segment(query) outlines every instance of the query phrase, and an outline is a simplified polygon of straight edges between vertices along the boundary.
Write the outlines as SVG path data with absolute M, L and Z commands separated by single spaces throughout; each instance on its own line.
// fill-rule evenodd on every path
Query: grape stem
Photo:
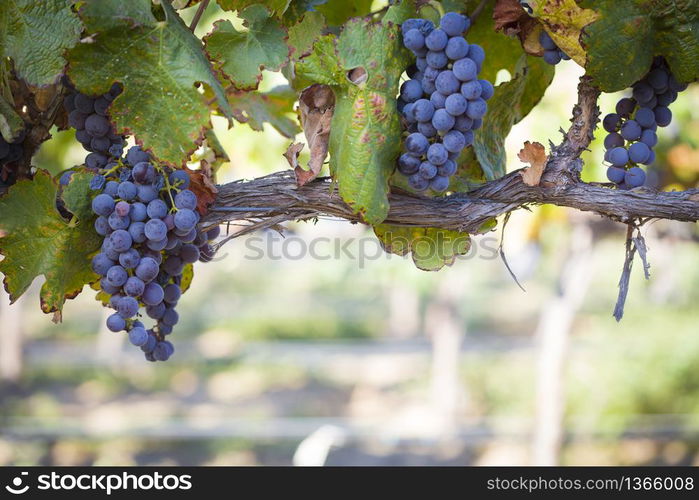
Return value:
M 210 0 L 203 0 L 200 4 L 190 24 L 189 28 L 193 33 L 204 12 L 208 6 Z
M 471 23 L 474 23 L 476 19 L 481 13 L 482 12 L 489 1 L 490 0 L 482 0 L 478 6 L 477 6 L 469 17 L 470 17 Z

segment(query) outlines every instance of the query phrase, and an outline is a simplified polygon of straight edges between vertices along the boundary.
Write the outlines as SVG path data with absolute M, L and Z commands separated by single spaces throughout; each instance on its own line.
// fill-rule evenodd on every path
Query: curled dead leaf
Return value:
M 202 159 L 201 164 L 202 168 L 198 170 L 192 170 L 186 169 L 190 176 L 190 185 L 189 189 L 195 193 L 197 197 L 197 209 L 200 215 L 205 215 L 208 211 L 208 206 L 214 202 L 217 194 L 218 190 L 213 179 L 213 174 L 210 167 L 206 161 Z
M 291 167 L 291 168 L 296 169 L 299 165 L 298 158 L 305 145 L 304 143 L 291 143 L 288 147 L 286 151 L 283 155 L 286 159 Z M 308 172 L 302 169 L 303 174 L 308 174 Z M 299 174 L 298 172 L 297 177 L 298 179 Z
M 536 19 L 531 17 L 525 10 L 519 0 L 498 0 L 494 8 L 493 15 L 494 24 L 496 31 L 500 31 L 509 36 L 517 36 L 526 52 L 531 55 L 539 56 L 543 55 L 543 49 L 538 41 L 538 37 L 541 30 L 540 24 Z
M 522 162 L 531 164 L 531 166 L 522 170 L 521 175 L 524 183 L 529 186 L 537 186 L 541 179 L 548 157 L 545 152 L 544 146 L 537 142 L 533 143 L 526 141 L 522 150 L 518 153 L 518 157 Z
M 305 170 L 298 163 L 298 155 L 302 149 L 293 143 L 287 150 L 285 156 L 294 170 L 298 186 L 302 186 L 316 178 L 320 172 L 328 152 L 331 123 L 334 110 L 335 98 L 333 91 L 328 85 L 314 84 L 304 90 L 299 98 L 299 108 L 301 123 L 310 152 L 309 170 Z

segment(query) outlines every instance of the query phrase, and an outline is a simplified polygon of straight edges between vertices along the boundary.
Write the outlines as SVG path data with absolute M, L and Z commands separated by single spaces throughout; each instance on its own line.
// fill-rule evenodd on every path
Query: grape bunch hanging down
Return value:
M 561 60 L 569 60 L 570 58 L 566 53 L 559 48 L 555 42 L 545 30 L 542 30 L 539 36 L 539 41 L 544 49 L 544 53 L 543 58 L 546 63 L 554 65 L 558 64 Z
M 462 150 L 473 143 L 475 130 L 482 126 L 482 120 L 487 110 L 487 101 L 494 95 L 494 87 L 488 80 L 477 79 L 486 55 L 483 48 L 476 44 L 469 44 L 463 35 L 470 26 L 469 17 L 451 11 L 442 17 L 439 29 L 431 21 L 422 19 L 409 19 L 402 24 L 403 44 L 416 55 L 416 63 L 408 69 L 409 79 L 401 85 L 398 107 L 407 123 L 408 135 L 404 141 L 405 153 L 400 156 L 398 162 L 398 171 L 406 176 L 411 187 L 419 191 L 430 189 L 440 192 L 446 191 L 451 177 L 457 170 L 456 160 Z
M 159 166 L 151 162 L 149 155 L 137 147 L 131 147 L 124 158 L 110 163 L 93 178 L 92 188 L 101 192 L 93 199 L 92 208 L 97 217 L 94 226 L 96 232 L 104 238 L 101 250 L 92 260 L 92 268 L 101 278 L 100 289 L 110 296 L 109 304 L 116 312 L 107 319 L 107 328 L 115 332 L 126 330 L 131 343 L 140 347 L 149 361 L 166 361 L 174 351 L 172 344 L 164 338 L 171 333 L 179 318 L 175 308 L 181 295 L 183 274 L 186 264 L 211 260 L 215 252 L 209 242 L 219 235 L 219 227 L 206 232 L 198 230 L 197 196 L 189 189 L 190 179 L 188 172 Z M 141 306 L 157 324 L 148 330 L 137 317 Z
M 603 127 L 608 133 L 604 141 L 605 149 L 605 160 L 612 165 L 607 169 L 607 178 L 624 190 L 642 186 L 646 179 L 645 171 L 638 165 L 651 165 L 655 159 L 654 147 L 658 140 L 656 132 L 658 127 L 667 127 L 672 119 L 672 113 L 668 106 L 677 99 L 678 93 L 686 89 L 687 85 L 679 83 L 670 72 L 663 59 L 656 59 L 647 75 L 633 86 L 632 97 L 621 98 L 616 105 L 616 112 L 607 114 L 602 121 Z

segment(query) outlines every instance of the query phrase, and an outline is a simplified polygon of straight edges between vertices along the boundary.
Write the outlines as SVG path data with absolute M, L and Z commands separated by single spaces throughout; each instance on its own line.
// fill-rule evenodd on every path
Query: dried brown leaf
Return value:
M 330 86 L 315 84 L 303 90 L 299 100 L 299 108 L 301 123 L 310 152 L 309 170 L 304 170 L 296 161 L 296 165 L 293 164 L 298 186 L 302 186 L 316 178 L 320 172 L 328 152 L 331 123 L 335 104 L 335 96 Z M 293 143 L 289 149 L 294 148 Z
M 205 215 L 208 211 L 208 206 L 215 201 L 218 190 L 213 179 L 213 175 L 210 167 L 206 161 L 201 161 L 202 169 L 193 171 L 186 169 L 190 176 L 190 185 L 189 189 L 193 191 L 196 195 L 198 200 L 197 209 L 201 215 Z
M 305 145 L 304 143 L 291 143 L 288 147 L 286 151 L 283 155 L 285 157 L 292 169 L 296 169 L 299 165 L 298 158 Z
M 521 175 L 525 184 L 529 186 L 538 186 L 547 161 L 548 156 L 546 155 L 544 146 L 537 142 L 532 143 L 526 140 L 523 148 L 518 154 L 519 159 L 525 163 L 529 163 L 531 166 L 522 170 Z

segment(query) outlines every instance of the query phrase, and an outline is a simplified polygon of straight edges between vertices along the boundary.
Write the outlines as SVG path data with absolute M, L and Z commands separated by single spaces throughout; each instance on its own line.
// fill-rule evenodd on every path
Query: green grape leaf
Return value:
M 546 30 L 561 49 L 581 66 L 585 66 L 585 50 L 581 44 L 581 33 L 585 27 L 596 20 L 598 16 L 594 10 L 581 8 L 574 0 L 541 0 L 532 5 L 534 10 L 533 15 L 543 21 Z M 626 4 L 631 2 L 622 2 Z
M 93 174 L 84 170 L 76 170 L 69 184 L 63 188 L 62 197 L 65 207 L 75 218 L 70 222 L 66 221 L 56 208 L 58 185 L 47 171 L 39 170 L 33 180 L 22 180 L 9 189 L 8 193 L 0 199 L 0 253 L 5 256 L 0 265 L 0 271 L 5 275 L 4 284 L 12 302 L 18 299 L 38 276 L 43 275 L 46 279 L 40 291 L 41 309 L 46 313 L 56 312 L 59 318 L 65 300 L 77 296 L 85 284 L 95 280 L 96 276 L 91 270 L 89 255 L 100 248 L 100 237 L 94 232 L 89 183 Z
M 119 133 L 134 134 L 138 143 L 150 150 L 158 160 L 176 166 L 183 165 L 201 141 L 204 129 L 210 126 L 210 111 L 205 97 L 194 86 L 201 81 L 211 88 L 224 115 L 230 118 L 233 114 L 225 97 L 224 89 L 216 78 L 199 41 L 184 24 L 168 2 L 162 2 L 166 20 L 159 21 L 151 15 L 144 25 L 142 20 L 114 18 L 111 25 L 107 25 L 104 17 L 99 17 L 102 30 L 95 30 L 89 23 L 90 17 L 86 18 L 87 30 L 96 33 L 93 43 L 81 43 L 69 52 L 69 76 L 79 90 L 89 94 L 99 94 L 108 91 L 113 82 L 120 82 L 124 89 L 111 106 L 110 112 Z M 132 0 L 142 4 L 141 12 L 145 13 L 145 7 L 151 0 Z M 89 0 L 89 5 L 100 0 Z
M 407 52 L 402 46 L 398 27 L 392 24 L 371 23 L 365 20 L 353 20 L 348 22 L 339 38 L 329 35 L 322 37 L 315 43 L 313 53 L 297 63 L 297 71 L 303 78 L 331 86 L 335 93 L 336 101 L 331 127 L 329 148 L 331 174 L 338 181 L 340 197 L 370 224 L 377 224 L 384 220 L 388 212 L 388 179 L 393 171 L 395 159 L 399 153 L 401 129 L 398 112 L 395 103 L 400 75 L 408 62 Z
M 295 61 L 310 53 L 314 42 L 321 36 L 322 32 L 326 25 L 324 16 L 318 12 L 307 12 L 299 22 L 288 28 L 288 44 L 291 50 L 291 56 Z
M 0 52 L 3 57 L 13 58 L 17 75 L 31 85 L 44 86 L 54 83 L 62 73 L 65 66 L 64 51 L 78 44 L 82 27 L 80 20 L 72 11 L 70 3 L 65 0 L 11 0 L 0 2 Z
M 289 55 L 289 48 L 286 43 L 287 33 L 278 21 L 270 16 L 270 12 L 263 6 L 255 4 L 247 8 L 239 14 L 244 20 L 247 31 L 238 31 L 229 20 L 216 21 L 213 32 L 205 37 L 206 49 L 218 69 L 240 90 L 256 89 L 262 78 L 261 69 L 267 69 L 273 71 L 279 70 L 286 61 Z
M 297 94 L 288 86 L 280 86 L 264 93 L 256 92 L 235 91 L 229 92 L 229 101 L 234 113 L 235 118 L 242 123 L 247 123 L 253 130 L 262 131 L 264 123 L 268 123 L 284 136 L 288 138 L 294 138 L 301 130 L 297 122 L 289 117 L 293 110 L 294 104 L 297 100 Z
M 339 26 L 342 25 L 351 18 L 355 17 L 364 16 L 370 13 L 373 0 L 354 0 L 350 1 L 344 0 L 329 0 L 320 5 L 316 6 L 316 10 L 324 15 L 329 25 Z
M 137 0 L 135 1 L 120 2 L 102 1 L 89 1 L 84 3 L 80 8 L 79 13 L 81 18 L 90 29 L 92 31 L 100 32 L 111 29 L 116 22 L 123 22 L 129 25 L 147 25 L 152 23 L 153 19 L 150 1 Z
M 289 6 L 291 0 L 217 0 L 220 7 L 224 10 L 230 11 L 235 10 L 239 12 L 244 10 L 253 5 L 262 4 L 268 8 L 273 14 L 281 14 L 285 12 Z
M 649 70 L 654 56 L 664 56 L 677 80 L 688 83 L 699 78 L 699 0 L 659 0 L 651 2 L 638 0 L 623 2 L 608 0 L 583 3 L 596 11 L 599 19 L 586 27 L 582 40 L 587 50 L 586 71 L 603 91 L 610 92 L 625 89 L 643 77 Z
M 415 0 L 400 0 L 400 1 L 392 5 L 387 9 L 386 13 L 382 19 L 383 24 L 389 22 L 401 25 L 405 20 L 416 17 L 417 15 Z
M 9 143 L 13 142 L 21 133 L 25 126 L 23 119 L 19 116 L 13 107 L 4 97 L 0 96 L 0 133 L 5 140 Z
M 450 267 L 455 261 L 457 256 L 467 254 L 471 247 L 471 240 L 469 234 L 454 231 L 432 228 L 406 227 L 383 224 L 374 226 L 374 231 L 385 251 L 402 257 L 410 253 L 414 263 L 419 269 L 426 271 L 438 271 L 446 265 Z

